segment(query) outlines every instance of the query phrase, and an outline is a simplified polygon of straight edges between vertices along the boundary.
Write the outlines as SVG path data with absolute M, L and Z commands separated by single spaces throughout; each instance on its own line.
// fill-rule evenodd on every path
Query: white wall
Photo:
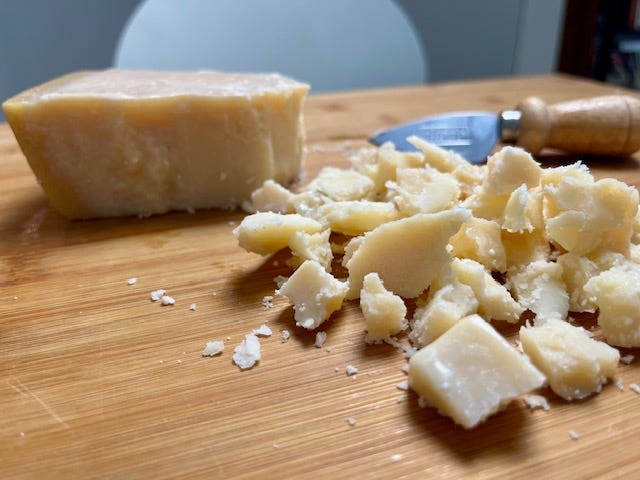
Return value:
M 23 90 L 70 71 L 84 69 L 101 69 L 111 65 L 114 50 L 123 25 L 140 0 L 0 0 L 0 102 Z M 5 119 L 0 110 L 0 121 Z
M 415 24 L 428 56 L 429 80 L 433 82 L 507 75 L 552 72 L 555 68 L 565 0 L 395 0 L 404 10 Z M 72 70 L 105 68 L 111 65 L 118 37 L 127 19 L 140 0 L 0 0 L 0 102 L 20 91 Z M 0 120 L 4 119 L 0 111 Z
M 548 73 L 555 71 L 563 22 L 565 0 L 395 0 L 415 23 L 429 57 L 430 82 L 521 74 Z

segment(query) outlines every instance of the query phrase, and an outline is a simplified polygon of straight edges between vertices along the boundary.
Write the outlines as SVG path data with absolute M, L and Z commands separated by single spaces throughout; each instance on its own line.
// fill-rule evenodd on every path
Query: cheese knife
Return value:
M 505 110 L 498 114 L 481 111 L 458 112 L 431 116 L 374 134 L 368 141 L 376 145 L 393 142 L 397 150 L 406 151 L 419 150 L 406 139 L 414 135 L 447 149 L 455 151 L 471 163 L 483 163 L 497 143 L 516 144 L 536 156 L 543 148 L 552 148 L 573 154 L 627 157 L 640 149 L 640 99 L 625 95 L 607 95 L 547 105 L 540 97 L 527 97 L 513 110 Z

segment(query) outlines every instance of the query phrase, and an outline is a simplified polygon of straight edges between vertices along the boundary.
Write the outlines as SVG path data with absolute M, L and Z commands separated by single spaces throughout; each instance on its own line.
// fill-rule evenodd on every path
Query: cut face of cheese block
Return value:
M 410 359 L 408 377 L 411 388 L 432 406 L 466 428 L 473 428 L 493 413 L 504 407 L 513 399 L 543 385 L 545 381 L 544 375 L 535 368 L 527 357 L 516 350 L 479 315 L 472 315 L 462 319 L 432 343 L 418 351 Z
M 8 121 L 31 167 L 54 206 L 64 215 L 71 218 L 104 217 L 122 215 L 146 215 L 176 210 L 234 206 L 250 198 L 251 192 L 269 178 L 284 184 L 294 179 L 301 166 L 303 139 L 302 105 L 309 86 L 276 74 L 233 74 L 208 71 L 192 72 L 162 72 L 111 70 L 70 74 L 24 92 L 6 101 L 2 106 Z
M 542 325 L 528 328 L 521 327 L 520 334 L 523 349 L 533 362 L 547 377 L 549 385 L 554 392 L 566 400 L 581 399 L 601 390 L 602 386 L 608 378 L 613 376 L 620 356 L 617 350 L 604 343 L 590 338 L 584 330 L 573 326 L 562 320 L 549 318 Z

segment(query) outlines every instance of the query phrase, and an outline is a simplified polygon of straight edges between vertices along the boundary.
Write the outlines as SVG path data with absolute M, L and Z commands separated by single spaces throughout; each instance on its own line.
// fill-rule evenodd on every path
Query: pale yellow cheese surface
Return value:
M 73 218 L 101 217 L 123 215 L 147 215 L 169 211 L 235 206 L 250 198 L 251 192 L 269 178 L 285 184 L 295 178 L 301 166 L 304 134 L 301 108 L 309 86 L 276 74 L 241 74 L 206 71 L 196 72 L 161 72 L 112 69 L 70 74 L 24 92 L 6 101 L 2 107 L 24 154 L 51 202 L 63 215 Z
M 559 319 L 549 318 L 539 326 L 525 328 L 521 326 L 520 337 L 524 351 L 531 358 L 533 362 L 547 377 L 551 389 L 558 395 L 567 400 L 582 399 L 593 393 L 600 391 L 607 379 L 613 376 L 620 357 L 619 352 L 614 348 L 602 342 L 597 341 L 589 337 L 586 330 L 573 326 L 567 322 Z
M 318 262 L 306 259 L 276 293 L 287 297 L 294 306 L 296 325 L 310 330 L 316 328 L 330 317 L 332 313 L 340 309 L 348 289 L 348 284 L 335 278 L 322 267 Z
M 466 428 L 472 428 L 503 407 L 516 397 L 544 385 L 545 376 L 535 368 L 527 357 L 516 350 L 482 318 L 477 315 L 471 315 L 461 320 L 433 342 L 420 350 L 411 357 L 409 364 L 409 384 L 414 391 L 442 413 L 449 416 L 457 423 Z

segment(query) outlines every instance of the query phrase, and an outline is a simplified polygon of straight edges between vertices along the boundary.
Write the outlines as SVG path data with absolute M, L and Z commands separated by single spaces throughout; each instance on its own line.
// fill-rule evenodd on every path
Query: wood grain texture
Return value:
M 314 334 L 295 328 L 291 307 L 280 297 L 271 309 L 262 308 L 261 298 L 274 292 L 273 277 L 288 274 L 282 255 L 264 259 L 239 249 L 231 231 L 244 215 L 240 212 L 206 211 L 189 214 L 177 213 L 143 219 L 128 218 L 77 222 L 66 221 L 51 210 L 6 125 L 0 127 L 0 478 L 430 478 L 637 478 L 640 474 L 637 427 L 640 420 L 640 398 L 628 386 L 640 380 L 638 361 L 617 370 L 625 385 L 623 392 L 609 384 L 599 396 L 569 404 L 544 391 L 551 402 L 551 411 L 530 411 L 518 401 L 473 431 L 465 431 L 432 410 L 418 408 L 416 396 L 395 388 L 403 379 L 403 354 L 390 346 L 366 346 L 358 305 L 350 303 L 325 326 L 329 336 L 324 348 L 314 348 Z M 306 105 L 308 179 L 323 165 L 346 165 L 348 155 L 374 131 L 429 114 L 458 109 L 510 109 L 526 96 L 537 95 L 549 103 L 615 92 L 605 85 L 559 76 L 537 76 L 311 96 Z M 266 322 L 275 334 L 261 340 L 263 360 L 245 373 L 231 363 L 233 349 L 245 335 Z M 612 164 L 592 158 L 588 164 L 597 177 L 614 176 L 636 186 L 640 183 L 640 169 L 635 158 Z M 223 355 L 208 359 L 200 356 L 207 340 L 226 340 Z M 163 287 L 177 302 L 165 308 L 149 300 L 150 291 Z M 573 162 L 575 158 L 549 154 L 540 158 L 551 164 Z M 348 363 L 360 369 L 354 378 L 344 374 Z M 292 331 L 291 339 L 284 344 L 279 337 L 283 328 Z M 569 429 L 579 433 L 579 440 L 569 439 Z M 139 278 L 135 285 L 126 285 L 131 276 Z
M 522 113 L 517 144 L 533 154 L 539 154 L 543 148 L 548 147 L 579 154 L 619 156 L 630 156 L 640 148 L 640 100 L 631 96 L 619 95 L 606 95 L 548 105 L 538 97 L 528 97 L 519 104 L 517 109 Z

